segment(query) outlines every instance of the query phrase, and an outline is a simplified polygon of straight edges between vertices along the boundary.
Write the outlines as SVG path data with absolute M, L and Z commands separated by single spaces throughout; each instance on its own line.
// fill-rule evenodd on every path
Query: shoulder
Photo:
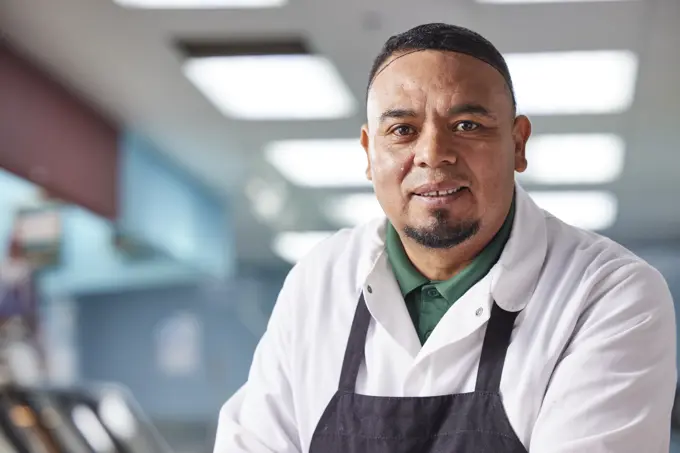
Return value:
M 319 355 L 311 352 L 322 350 L 322 344 L 329 348 L 339 347 L 344 348 L 344 334 L 340 336 L 326 335 L 330 332 L 347 331 L 350 326 L 359 295 L 364 282 L 378 258 L 384 251 L 384 221 L 377 220 L 357 227 L 341 230 L 317 245 L 291 269 L 278 296 L 269 324 L 269 329 L 280 329 L 285 331 L 285 337 L 289 339 L 289 349 L 292 360 L 299 364 Z
M 552 272 L 559 272 L 564 280 L 568 279 L 579 282 L 575 289 L 586 301 L 585 309 L 596 303 L 615 303 L 617 307 L 634 306 L 646 311 L 658 309 L 665 311 L 672 310 L 672 300 L 667 283 L 659 271 L 628 249 L 612 240 L 601 235 L 571 226 L 548 214 L 545 219 L 548 233 L 548 257 L 545 267 L 552 268 Z M 614 294 L 618 297 L 617 301 L 607 302 Z
M 385 227 L 386 223 L 384 219 L 380 218 L 353 228 L 342 229 L 317 245 L 311 251 L 296 264 L 291 272 L 294 278 L 300 278 L 304 276 L 318 278 L 331 273 L 351 274 L 355 280 L 360 280 L 366 275 L 377 258 L 384 250 Z
M 318 244 L 291 269 L 280 292 L 278 304 L 283 303 L 283 299 L 296 298 L 295 305 L 305 304 L 305 310 L 309 308 L 309 304 L 315 301 L 330 303 L 330 299 L 336 299 L 347 296 L 352 298 L 360 289 L 365 279 L 380 255 L 384 252 L 385 219 L 377 219 L 353 228 L 342 229 Z

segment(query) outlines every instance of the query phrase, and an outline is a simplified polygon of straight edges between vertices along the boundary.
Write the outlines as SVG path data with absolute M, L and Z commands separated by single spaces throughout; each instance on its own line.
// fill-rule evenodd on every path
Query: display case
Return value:
M 130 394 L 123 388 L 113 385 L 102 385 L 86 388 L 32 388 L 7 385 L 0 388 L 0 452 L 15 453 L 169 453 L 170 449 L 144 415 Z

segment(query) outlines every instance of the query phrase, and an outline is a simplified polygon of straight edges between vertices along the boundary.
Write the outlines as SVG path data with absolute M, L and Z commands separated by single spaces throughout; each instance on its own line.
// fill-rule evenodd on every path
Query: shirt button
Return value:
M 367 289 L 368 293 L 372 293 L 373 291 L 371 286 L 369 285 L 368 284 Z
M 435 289 L 429 289 L 427 293 L 428 296 L 434 298 L 439 296 L 439 294 L 437 290 Z
M 482 308 L 478 308 L 475 313 L 478 317 L 482 315 L 483 311 L 483 309 Z

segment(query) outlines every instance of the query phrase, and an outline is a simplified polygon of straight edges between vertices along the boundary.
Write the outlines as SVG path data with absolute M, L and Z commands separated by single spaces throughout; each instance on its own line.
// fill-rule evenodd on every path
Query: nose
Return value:
M 452 164 L 456 164 L 457 156 L 448 132 L 438 127 L 423 128 L 414 149 L 414 166 L 436 168 L 443 165 Z

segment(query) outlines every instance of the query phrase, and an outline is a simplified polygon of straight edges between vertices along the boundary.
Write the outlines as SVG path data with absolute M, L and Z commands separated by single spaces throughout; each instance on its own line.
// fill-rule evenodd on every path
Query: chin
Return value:
M 455 247 L 467 241 L 476 235 L 479 230 L 479 222 L 475 221 L 461 221 L 457 222 L 436 222 L 420 226 L 408 226 L 403 229 L 406 236 L 425 247 L 433 249 L 447 249 Z
M 427 214 L 427 220 L 426 224 L 431 226 L 446 225 L 451 226 L 474 223 L 479 221 L 478 218 L 473 215 L 469 212 L 455 212 L 453 209 L 441 208 L 439 209 L 431 209 Z

